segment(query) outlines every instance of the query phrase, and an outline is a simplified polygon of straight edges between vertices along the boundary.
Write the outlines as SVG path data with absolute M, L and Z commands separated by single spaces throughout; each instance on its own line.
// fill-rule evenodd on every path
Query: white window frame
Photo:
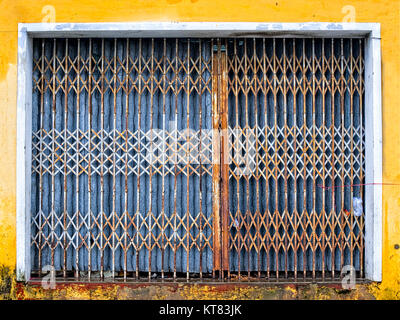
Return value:
M 32 88 L 32 38 L 123 37 L 272 37 L 320 37 L 325 38 L 338 37 L 342 38 L 365 37 L 365 172 L 365 276 L 368 280 L 381 281 L 382 277 L 382 185 L 382 124 L 380 23 L 264 23 L 242 22 L 133 22 L 126 23 L 20 23 L 18 27 L 18 82 L 17 105 L 17 177 L 16 190 L 17 226 L 17 281 L 26 281 L 30 279 L 31 271 L 31 214 L 30 210 L 31 198 L 31 134 Z

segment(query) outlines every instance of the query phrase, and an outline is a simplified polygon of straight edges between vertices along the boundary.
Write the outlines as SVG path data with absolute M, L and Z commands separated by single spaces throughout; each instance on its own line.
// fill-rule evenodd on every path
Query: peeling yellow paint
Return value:
M 231 300 L 268 300 L 285 299 L 289 300 L 302 299 L 319 300 L 333 299 L 337 300 L 362 299 L 375 299 L 374 294 L 384 294 L 386 298 L 394 298 L 393 292 L 380 292 L 378 285 L 357 285 L 355 290 L 344 290 L 333 287 L 329 287 L 312 284 L 299 286 L 289 285 L 285 286 L 273 285 L 248 285 L 244 284 L 236 285 L 177 284 L 113 284 L 109 283 L 95 284 L 82 283 L 59 284 L 53 289 L 45 289 L 40 283 L 32 284 L 16 283 L 15 274 L 9 267 L 0 266 L 0 299 L 32 299 L 61 300 L 87 300 L 91 299 L 104 300 L 148 299 L 157 300 L 171 299 L 176 300 L 218 300 L 222 299 Z
M 358 22 L 380 22 L 382 42 L 383 124 L 383 183 L 400 183 L 400 145 L 397 140 L 400 134 L 398 103 L 400 99 L 400 63 L 398 56 L 400 45 L 399 0 L 350 1 L 346 0 L 328 1 L 304 0 L 199 0 L 195 1 L 183 0 L 116 0 L 100 2 L 96 0 L 75 0 L 66 2 L 62 0 L 39 0 L 35 1 L 3 0 L 0 4 L 0 81 L 0 143 L 1 147 L 0 164 L 0 265 L 5 265 L 11 270 L 15 270 L 16 256 L 15 200 L 16 172 L 16 133 L 17 55 L 17 23 L 22 22 L 40 22 L 47 18 L 48 11 L 42 9 L 47 5 L 54 8 L 56 22 L 94 22 L 155 21 L 253 21 L 276 22 L 340 22 L 351 18 Z M 381 284 L 362 288 L 372 293 L 377 299 L 400 298 L 400 249 L 395 249 L 396 244 L 400 245 L 400 186 L 383 186 L 384 221 L 383 266 L 383 280 Z M 132 292 L 126 288 L 106 289 L 100 287 L 95 290 L 74 286 L 56 290 L 69 298 L 77 297 L 94 299 L 113 296 L 117 293 L 127 298 L 132 298 Z M 194 287 L 181 289 L 191 297 L 227 297 L 212 287 Z M 254 289 L 236 288 L 229 297 L 266 298 L 268 290 L 261 293 Z M 59 294 L 39 291 L 26 287 L 27 297 L 54 297 Z M 173 293 L 157 288 L 140 290 L 161 299 Z M 286 288 L 280 293 L 282 297 L 295 298 L 303 297 L 297 289 Z M 349 18 L 349 6 L 354 7 L 354 16 Z M 324 293 L 318 292 L 319 298 L 330 298 Z M 309 294 L 313 297 L 317 294 L 310 289 Z

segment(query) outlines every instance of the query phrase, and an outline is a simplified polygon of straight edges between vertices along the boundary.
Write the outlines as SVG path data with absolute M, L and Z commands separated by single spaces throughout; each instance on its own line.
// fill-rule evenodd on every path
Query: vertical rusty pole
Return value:
M 213 49 L 212 54 L 212 114 L 213 134 L 212 138 L 213 152 L 213 166 L 212 181 L 213 203 L 213 248 L 214 252 L 213 259 L 214 257 L 213 279 L 215 276 L 215 270 L 221 270 L 221 231 L 220 208 L 220 188 L 219 184 L 220 174 L 220 146 L 219 135 L 220 117 L 218 101 L 218 67 L 219 69 L 218 56 L 214 50 L 214 41 L 212 41 L 211 45 Z
M 219 137 L 220 117 L 218 101 L 218 69 L 219 65 L 218 60 L 218 56 L 214 51 L 214 41 L 213 39 L 211 44 L 212 48 L 212 118 L 213 132 L 212 141 L 213 157 L 212 161 L 213 165 L 212 178 L 212 186 L 213 198 L 212 202 L 213 206 L 213 278 L 215 278 L 215 271 L 221 269 L 221 238 L 220 205 L 220 141 Z
M 220 67 L 219 69 L 221 72 L 219 76 L 219 96 L 221 132 L 221 162 L 220 166 L 221 172 L 221 210 L 222 244 L 222 268 L 223 272 L 229 268 L 229 191 L 228 187 L 229 183 L 229 167 L 228 131 L 228 94 L 227 81 L 228 83 L 227 74 L 227 56 L 225 51 L 221 51 L 221 46 L 219 46 L 219 57 Z M 225 49 L 226 51 L 226 43 L 225 45 Z

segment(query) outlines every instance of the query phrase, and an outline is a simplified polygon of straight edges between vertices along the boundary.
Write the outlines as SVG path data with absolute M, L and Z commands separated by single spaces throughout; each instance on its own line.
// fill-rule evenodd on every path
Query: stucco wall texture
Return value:
M 358 1 L 338 0 L 334 1 L 302 0 L 123 0 L 98 1 L 94 0 L 74 0 L 70 1 L 58 0 L 0 0 L 0 198 L 0 298 L 106 298 L 116 298 L 119 291 L 124 290 L 124 298 L 134 298 L 137 288 L 108 285 L 96 287 L 81 285 L 64 285 L 48 293 L 37 287 L 17 284 L 14 279 L 16 260 L 16 115 L 17 77 L 17 35 L 18 23 L 49 22 L 123 22 L 146 21 L 231 21 L 254 22 L 376 22 L 381 24 L 383 121 L 383 183 L 400 184 L 400 145 L 397 140 L 400 135 L 400 113 L 397 108 L 400 97 L 399 77 L 400 71 L 400 60 L 398 56 L 400 49 L 400 0 L 380 0 Z M 351 299 L 363 298 L 372 299 L 400 299 L 400 249 L 396 249 L 400 243 L 400 185 L 383 185 L 383 283 L 360 286 L 352 293 L 347 293 L 341 297 Z M 221 291 L 208 286 L 176 287 L 175 292 L 189 290 L 192 294 L 182 294 L 187 298 L 202 298 L 207 291 L 214 298 L 286 298 L 339 298 L 335 288 L 328 288 L 321 294 L 301 294 L 305 290 L 314 293 L 325 288 L 315 289 L 311 284 L 307 289 L 290 286 L 271 296 L 267 294 L 270 287 L 229 287 Z M 162 298 L 159 292 L 169 292 L 167 288 L 154 286 L 147 290 L 146 298 Z M 264 294 L 248 294 L 264 290 Z M 294 294 L 285 295 L 286 290 Z

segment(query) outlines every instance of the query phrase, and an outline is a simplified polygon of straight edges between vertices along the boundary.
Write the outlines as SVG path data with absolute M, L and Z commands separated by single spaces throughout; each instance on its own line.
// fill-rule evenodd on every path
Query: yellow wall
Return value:
M 16 258 L 16 230 L 15 226 L 16 208 L 16 120 L 17 64 L 17 22 L 50 22 L 52 10 L 46 10 L 50 4 L 55 10 L 55 22 L 95 22 L 158 21 L 253 21 L 276 22 L 349 22 L 353 18 L 358 22 L 381 22 L 382 50 L 383 111 L 383 183 L 400 183 L 400 113 L 398 105 L 400 98 L 399 76 L 400 72 L 400 20 L 400 0 L 351 1 L 347 0 L 324 1 L 312 0 L 185 0 L 77 0 L 44 0 L 0 0 L 0 185 L 0 264 L 15 268 Z M 374 293 L 378 298 L 393 297 L 400 298 L 400 249 L 396 250 L 393 245 L 400 244 L 400 186 L 383 186 L 383 284 Z

